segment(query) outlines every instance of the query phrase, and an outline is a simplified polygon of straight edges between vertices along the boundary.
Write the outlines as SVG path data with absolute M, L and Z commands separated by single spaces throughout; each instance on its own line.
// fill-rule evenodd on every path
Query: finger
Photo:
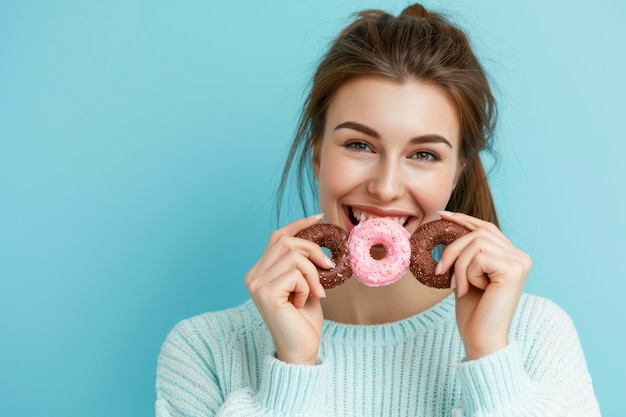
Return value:
M 320 246 L 313 242 L 303 239 L 287 236 L 282 236 L 262 257 L 257 263 L 254 268 L 256 274 L 264 274 L 275 264 L 290 258 L 295 254 L 302 255 L 308 262 L 316 265 L 322 269 L 329 269 L 334 267 L 332 260 L 326 255 Z
M 255 274 L 262 273 L 278 259 L 292 250 L 298 249 L 302 252 L 309 255 L 316 264 L 323 268 L 329 268 L 333 267 L 332 263 L 317 244 L 303 239 L 292 239 L 298 232 L 319 222 L 323 216 L 322 214 L 316 215 L 294 221 L 286 226 L 273 232 L 270 237 L 263 255 L 250 271 L 251 274 Z
M 436 212 L 441 216 L 442 219 L 448 220 L 456 223 L 463 226 L 472 231 L 480 229 L 485 229 L 493 233 L 508 242 L 508 240 L 506 237 L 496 225 L 490 222 L 483 220 L 477 218 L 463 213 L 443 211 Z
M 470 285 L 484 291 L 491 282 L 490 275 L 484 272 L 484 268 L 487 263 L 496 261 L 496 257 L 490 253 L 480 252 L 474 255 L 467 268 L 466 271 L 467 286 L 461 296 L 468 292 Z
M 259 310 L 265 313 L 270 311 L 274 311 L 277 308 L 286 308 L 290 309 L 294 307 L 299 308 L 303 305 L 302 300 L 308 298 L 310 291 L 309 287 L 298 270 L 291 270 L 278 276 L 273 280 L 265 283 L 257 289 L 251 290 L 251 295 Z
M 325 298 L 326 296 L 325 290 L 320 281 L 320 275 L 318 270 L 312 262 L 308 258 L 302 257 L 295 265 L 306 283 L 313 296 L 317 298 Z M 304 300 L 305 302 L 308 296 L 308 292 Z M 323 253 L 322 251 L 322 256 L 326 257 Z M 321 247 L 319 250 L 321 251 Z
M 298 284 L 295 290 L 292 294 L 292 301 L 293 305 L 297 308 L 304 308 L 306 304 L 310 298 L 312 296 L 318 299 L 323 298 L 320 296 L 315 296 L 311 289 L 317 287 L 311 287 L 309 283 L 303 283 L 302 280 L 298 280 Z
M 295 236 L 299 232 L 310 226 L 314 225 L 319 223 L 323 217 L 323 214 L 317 214 L 309 217 L 299 219 L 277 230 L 271 234 L 267 246 L 268 247 L 272 246 L 281 236 Z
M 301 280 L 307 283 L 314 296 L 321 298 L 325 297 L 325 292 L 320 282 L 318 268 L 310 261 L 308 257 L 297 251 L 292 251 L 280 258 L 273 264 L 264 273 L 259 275 L 251 286 L 255 289 L 266 284 L 264 283 L 275 281 L 277 278 L 296 270 Z M 288 288 L 284 291 L 292 292 L 295 288 Z M 318 246 L 320 252 L 321 250 Z
M 440 274 L 444 273 L 450 269 L 452 265 L 456 263 L 459 256 L 470 246 L 477 243 L 474 242 L 484 242 L 483 245 L 490 245 L 506 247 L 511 246 L 510 242 L 503 240 L 489 231 L 482 229 L 478 229 L 463 236 L 462 236 L 446 246 L 440 257 L 436 270 L 436 274 Z
M 296 308 L 302 308 L 306 303 L 311 293 L 311 286 L 306 281 L 302 279 L 302 274 L 298 273 L 300 271 L 292 270 L 273 281 L 270 285 L 279 287 L 282 291 L 282 295 L 281 299 L 288 301 Z
M 463 287 L 465 281 L 460 284 L 464 290 L 460 291 L 461 296 L 465 294 L 469 291 L 469 285 L 485 290 L 488 286 L 495 286 L 515 288 L 520 291 L 524 284 L 532 263 L 530 257 L 523 252 L 514 247 L 502 247 L 488 244 L 480 246 L 480 250 L 473 249 L 474 255 L 468 263 L 465 272 L 465 278 L 467 286 Z M 462 259 L 461 263 L 467 262 Z
M 458 296 L 461 297 L 467 293 L 471 285 L 481 289 L 485 289 L 489 285 L 491 276 L 503 262 L 503 259 L 508 259 L 508 255 L 507 251 L 487 239 L 473 239 L 462 251 L 458 256 L 454 264 L 455 283 L 456 283 Z

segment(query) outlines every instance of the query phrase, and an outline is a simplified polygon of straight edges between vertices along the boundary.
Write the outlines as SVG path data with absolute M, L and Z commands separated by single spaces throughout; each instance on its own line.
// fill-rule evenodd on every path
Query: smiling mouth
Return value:
M 349 205 L 347 210 L 349 219 L 354 226 L 355 226 L 364 221 L 370 219 L 383 217 L 390 220 L 394 221 L 404 227 L 415 217 L 411 216 L 380 216 L 369 213 L 355 208 Z

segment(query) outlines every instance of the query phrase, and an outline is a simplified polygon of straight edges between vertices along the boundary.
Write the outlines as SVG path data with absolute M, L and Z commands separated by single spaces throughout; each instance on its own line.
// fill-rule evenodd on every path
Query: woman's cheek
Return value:
M 356 164 L 350 163 L 343 158 L 332 155 L 328 155 L 322 161 L 320 165 L 318 182 L 320 194 L 321 195 L 323 190 L 325 194 L 337 198 L 355 188 L 362 179 L 365 174 L 361 168 Z
M 420 190 L 415 190 L 416 199 L 427 217 L 435 216 L 435 211 L 444 210 L 450 198 L 452 190 L 452 186 L 451 181 L 443 181 L 439 178 L 432 178 L 432 181 L 427 181 L 421 184 Z
M 348 192 L 351 188 L 351 171 L 338 164 L 321 164 L 320 167 L 318 181 L 318 193 L 320 201 L 320 208 L 328 210 L 334 204 L 336 204 L 336 200 Z

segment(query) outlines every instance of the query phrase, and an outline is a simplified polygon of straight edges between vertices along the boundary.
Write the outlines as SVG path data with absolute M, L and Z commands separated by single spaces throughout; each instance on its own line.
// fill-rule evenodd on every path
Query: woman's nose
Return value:
M 384 202 L 392 201 L 401 197 L 404 192 L 404 180 L 400 164 L 388 161 L 381 162 L 371 173 L 371 177 L 368 182 L 367 191 L 374 195 L 379 199 Z

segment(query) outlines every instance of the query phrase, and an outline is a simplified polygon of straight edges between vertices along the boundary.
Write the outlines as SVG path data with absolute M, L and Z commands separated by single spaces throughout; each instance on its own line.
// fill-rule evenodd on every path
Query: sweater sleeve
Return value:
M 513 340 L 508 346 L 481 359 L 460 363 L 457 371 L 462 391 L 462 405 L 454 410 L 453 416 L 497 417 L 540 416 L 586 417 L 601 416 L 577 332 L 569 316 L 554 304 L 544 299 L 538 299 L 528 313 L 530 317 L 521 323 L 518 335 L 525 342 Z M 523 323 L 540 323 L 537 329 L 532 329 L 530 324 Z
M 261 379 L 257 390 L 240 375 L 227 382 L 217 375 L 228 375 L 231 370 L 218 369 L 223 363 L 216 352 L 208 352 L 206 345 L 183 322 L 178 324 L 165 340 L 157 364 L 157 375 L 156 386 L 157 396 L 155 408 L 157 417 L 260 416 L 322 416 L 328 376 L 327 366 L 323 362 L 313 366 L 285 364 L 269 354 L 260 365 Z

